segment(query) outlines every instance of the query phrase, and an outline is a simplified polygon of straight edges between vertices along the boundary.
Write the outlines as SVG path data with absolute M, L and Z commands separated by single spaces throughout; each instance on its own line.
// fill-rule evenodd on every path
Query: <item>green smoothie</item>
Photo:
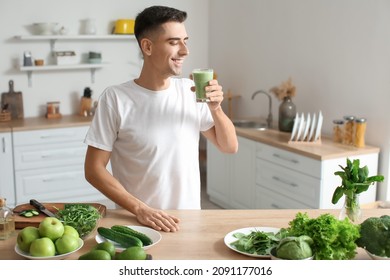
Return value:
M 213 69 L 196 69 L 192 71 L 194 83 L 195 83 L 196 99 L 197 102 L 209 102 L 208 98 L 206 98 L 206 93 L 205 88 L 213 78 Z

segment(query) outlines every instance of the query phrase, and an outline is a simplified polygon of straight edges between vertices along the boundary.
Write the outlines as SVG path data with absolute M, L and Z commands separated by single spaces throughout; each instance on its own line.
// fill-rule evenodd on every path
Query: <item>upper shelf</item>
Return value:
M 113 34 L 111 35 L 18 35 L 14 37 L 15 39 L 20 40 L 31 40 L 29 41 L 38 40 L 118 40 L 131 39 L 135 39 L 135 35 L 117 35 Z

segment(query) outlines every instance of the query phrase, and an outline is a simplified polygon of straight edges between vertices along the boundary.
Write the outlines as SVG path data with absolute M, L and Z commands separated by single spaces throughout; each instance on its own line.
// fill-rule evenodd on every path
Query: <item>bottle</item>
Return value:
M 343 141 L 343 129 L 344 121 L 342 120 L 333 120 L 333 125 L 334 123 L 333 130 L 333 141 L 337 143 L 342 143 Z
M 6 199 L 2 198 L 0 198 L 0 240 L 4 240 L 7 239 L 13 235 L 15 231 L 15 222 L 14 215 L 13 211 L 9 208 L 7 207 L 6 203 Z
M 354 145 L 354 123 L 355 117 L 353 116 L 344 116 L 345 123 L 344 127 L 343 144 L 352 145 Z
M 355 121 L 355 136 L 354 138 L 355 142 L 355 146 L 361 148 L 365 146 L 365 138 L 366 124 L 366 119 L 364 118 L 357 118 Z

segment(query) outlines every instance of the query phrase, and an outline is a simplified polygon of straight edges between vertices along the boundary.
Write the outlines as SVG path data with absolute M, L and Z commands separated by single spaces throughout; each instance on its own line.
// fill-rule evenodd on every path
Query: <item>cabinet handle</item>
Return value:
M 276 204 L 273 203 L 270 205 L 274 208 L 281 209 L 281 207 Z
M 46 183 L 47 182 L 61 181 L 66 180 L 72 180 L 76 177 L 74 176 L 69 176 L 71 175 L 65 176 L 67 175 L 64 175 L 60 176 L 56 176 L 55 178 L 55 176 L 48 178 L 43 178 L 42 181 Z
M 272 180 L 273 178 L 274 180 L 290 186 L 296 188 L 294 187 L 298 187 L 299 186 L 295 183 L 282 179 L 276 176 L 272 176 Z
M 65 138 L 74 136 L 74 133 L 70 133 L 66 134 L 60 134 L 52 135 L 54 134 L 45 135 L 41 135 L 40 138 L 43 139 L 58 138 L 62 138 L 66 137 Z
M 6 148 L 5 137 L 2 137 L 2 150 L 4 154 L 6 152 Z
M 77 156 L 77 153 L 70 152 L 66 152 L 64 153 L 58 153 L 42 154 L 41 157 L 42 159 L 53 158 L 57 158 L 59 159 L 64 158 L 68 158 Z
M 282 156 L 279 154 L 274 153 L 273 156 L 282 160 L 294 163 L 295 164 L 299 163 L 299 161 L 295 159 L 290 158 L 283 156 Z

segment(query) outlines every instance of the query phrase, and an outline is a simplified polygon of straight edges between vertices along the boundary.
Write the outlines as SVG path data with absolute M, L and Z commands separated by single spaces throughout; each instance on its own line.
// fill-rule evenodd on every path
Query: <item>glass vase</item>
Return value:
M 279 107 L 279 118 L 278 120 L 279 130 L 285 132 L 292 132 L 294 121 L 296 114 L 296 107 L 294 103 L 292 102 L 291 97 L 287 96 L 286 98 L 285 96 Z
M 340 213 L 339 218 L 341 220 L 346 219 L 344 218 L 349 218 L 352 223 L 358 223 L 361 221 L 362 215 L 362 211 L 360 206 L 359 197 L 359 196 L 360 195 L 356 194 L 351 197 L 345 196 L 345 200 L 344 205 Z

